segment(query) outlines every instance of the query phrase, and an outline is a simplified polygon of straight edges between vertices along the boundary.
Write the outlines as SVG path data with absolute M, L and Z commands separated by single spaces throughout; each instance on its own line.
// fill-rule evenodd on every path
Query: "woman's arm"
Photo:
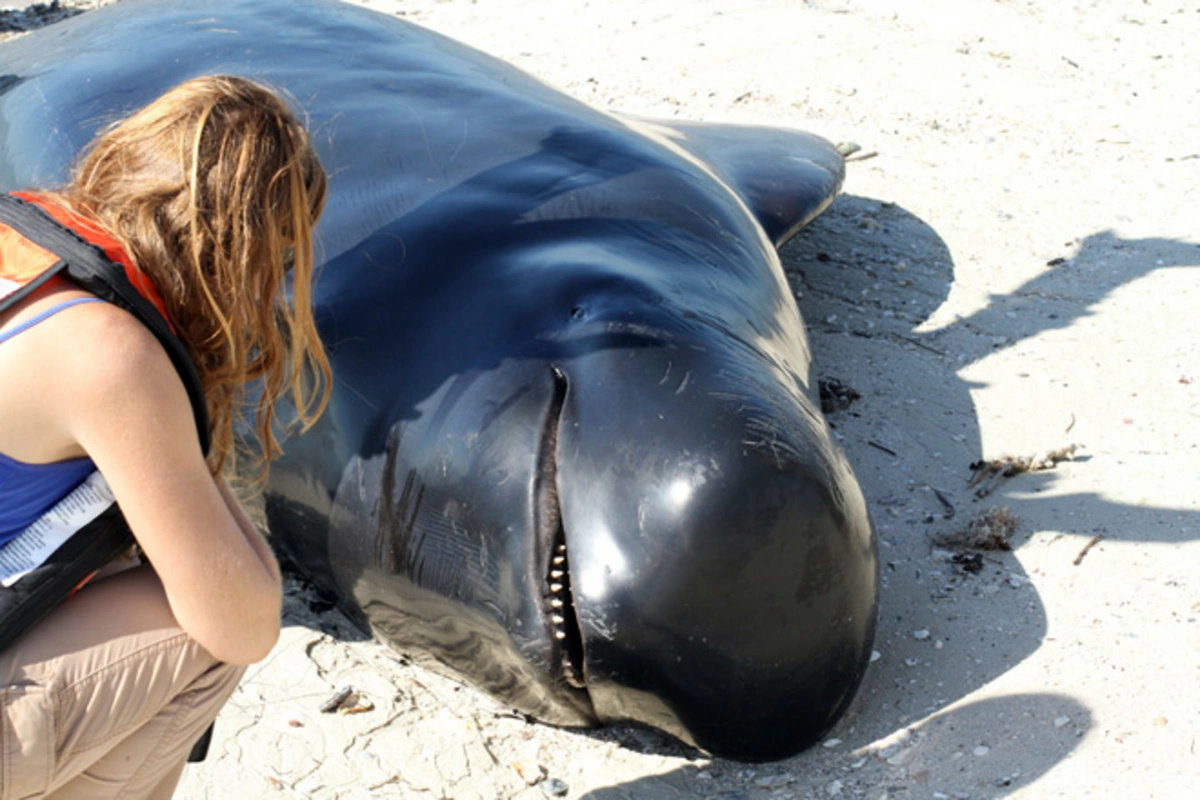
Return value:
M 230 488 L 223 477 L 217 477 L 216 482 L 223 499 L 246 537 L 248 542 L 258 554 L 263 564 L 272 574 L 275 580 L 282 585 L 282 575 L 277 561 L 271 548 L 258 529 L 251 520 L 239 501 Z
M 181 627 L 218 659 L 245 665 L 263 659 L 279 636 L 282 593 L 279 568 L 271 552 L 222 480 L 213 478 L 201 453 L 192 412 L 184 387 L 163 349 L 142 324 L 111 306 L 76 316 L 81 335 L 56 338 L 63 345 L 62 362 L 71 375 L 67 413 L 71 435 L 91 458 L 108 481 L 137 540 L 162 581 L 172 610 Z

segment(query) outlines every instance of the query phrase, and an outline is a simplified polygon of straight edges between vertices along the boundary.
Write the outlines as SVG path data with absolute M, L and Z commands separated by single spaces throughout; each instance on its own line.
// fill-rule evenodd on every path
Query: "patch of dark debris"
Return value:
M 48 3 L 36 3 L 22 9 L 0 9 L 0 34 L 21 33 L 37 29 L 81 13 L 95 6 L 95 2 L 61 2 L 54 0 Z
M 863 396 L 858 391 L 835 378 L 823 378 L 818 381 L 819 394 L 822 412 L 828 414 L 845 409 Z
M 987 552 L 1012 550 L 1012 538 L 1021 523 L 1008 506 L 995 506 L 982 511 L 969 520 L 965 527 L 954 532 L 935 536 L 933 542 L 935 546 L 950 551 L 950 561 L 966 573 L 978 574 L 984 566 L 983 553 Z

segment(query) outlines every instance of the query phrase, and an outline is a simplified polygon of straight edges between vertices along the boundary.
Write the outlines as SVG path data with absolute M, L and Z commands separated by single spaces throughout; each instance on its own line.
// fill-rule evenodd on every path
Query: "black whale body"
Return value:
M 218 72 L 245 74 L 285 88 L 306 112 L 333 181 L 319 232 L 326 260 L 317 290 L 319 320 L 336 375 L 329 412 L 312 432 L 289 442 L 267 490 L 272 539 L 361 624 L 407 653 L 458 673 L 511 705 L 553 724 L 579 725 L 629 719 L 654 726 L 718 755 L 754 761 L 782 757 L 808 746 L 833 724 L 852 698 L 869 658 L 877 606 L 877 558 L 863 497 L 815 404 L 807 339 L 774 249 L 826 206 L 841 185 L 842 160 L 825 141 L 805 134 L 770 130 L 634 123 L 589 109 L 500 62 L 401 20 L 327 0 L 229 2 L 126 0 L 5 44 L 0 49 L 0 189 L 53 184 L 97 127 L 194 75 Z

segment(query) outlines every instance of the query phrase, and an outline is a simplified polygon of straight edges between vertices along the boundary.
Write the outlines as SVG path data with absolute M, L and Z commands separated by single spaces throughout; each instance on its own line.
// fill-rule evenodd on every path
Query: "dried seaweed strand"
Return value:
M 978 486 L 974 494 L 979 498 L 987 497 L 1002 479 L 1027 472 L 1039 471 L 1052 468 L 1061 461 L 1072 460 L 1081 446 L 1075 443 L 1064 447 L 1030 456 L 1005 456 L 973 462 L 970 467 L 973 473 L 968 485 L 973 487 Z

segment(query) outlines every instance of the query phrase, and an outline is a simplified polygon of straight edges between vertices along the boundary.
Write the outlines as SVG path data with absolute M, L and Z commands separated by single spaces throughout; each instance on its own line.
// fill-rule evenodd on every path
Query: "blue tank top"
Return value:
M 90 457 L 45 464 L 31 464 L 19 461 L 0 453 L 0 548 L 44 514 L 60 500 L 76 488 L 96 469 Z M 0 344 L 64 309 L 82 303 L 103 301 L 98 298 L 77 298 L 54 306 L 16 327 L 0 335 Z
M 0 453 L 0 547 L 14 538 L 77 487 L 96 469 L 90 457 L 45 464 L 27 464 Z

